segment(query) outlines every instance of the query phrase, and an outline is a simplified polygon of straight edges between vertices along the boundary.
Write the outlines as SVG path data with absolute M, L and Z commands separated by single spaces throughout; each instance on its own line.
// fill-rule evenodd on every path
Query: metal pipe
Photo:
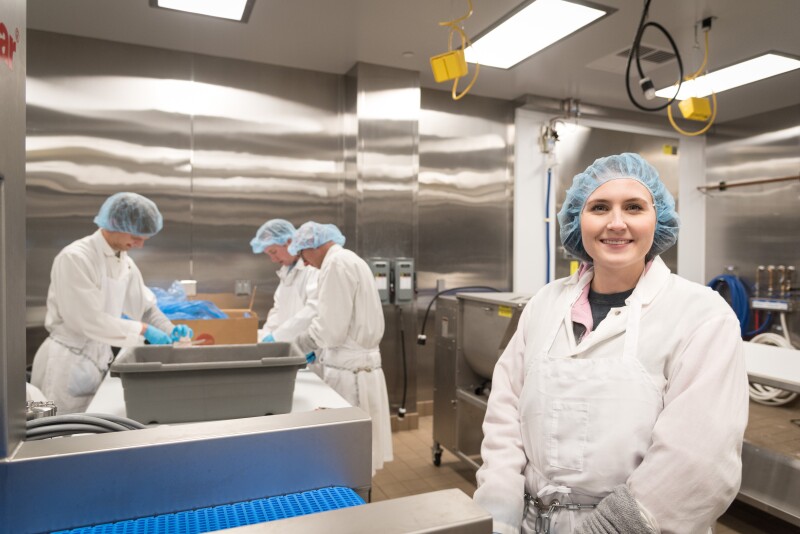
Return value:
M 755 283 L 755 296 L 760 298 L 761 294 L 761 278 L 765 270 L 766 269 L 764 265 L 759 265 L 756 272 Z
M 767 296 L 771 297 L 773 293 L 773 285 L 775 266 L 770 264 L 767 268 L 768 277 L 768 281 Z
M 784 288 L 785 288 L 786 272 L 786 267 L 783 265 L 778 265 L 777 270 L 779 275 L 778 282 L 778 293 L 781 297 L 785 293 Z
M 792 289 L 792 284 L 793 278 L 795 271 L 795 266 L 788 266 L 787 269 L 786 275 L 785 296 L 790 296 Z
M 738 181 L 734 182 L 729 182 L 721 181 L 715 184 L 710 184 L 703 186 L 698 186 L 697 189 L 702 192 L 705 192 L 711 190 L 717 190 L 724 191 L 730 188 L 752 185 L 756 185 L 773 183 L 791 181 L 800 181 L 800 175 L 775 178 L 764 178 Z

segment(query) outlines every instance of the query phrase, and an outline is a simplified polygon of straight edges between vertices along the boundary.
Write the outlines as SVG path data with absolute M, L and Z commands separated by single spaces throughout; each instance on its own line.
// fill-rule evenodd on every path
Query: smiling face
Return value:
M 595 266 L 596 276 L 600 276 L 604 286 L 611 281 L 604 278 L 612 274 L 620 284 L 611 282 L 611 286 L 626 285 L 621 291 L 634 287 L 645 265 L 645 258 L 653 243 L 656 223 L 656 215 L 651 194 L 647 188 L 635 179 L 613 179 L 597 188 L 588 198 L 581 214 L 581 233 L 583 245 Z M 596 291 L 607 292 L 611 291 L 594 288 Z
M 111 248 L 116 251 L 127 251 L 131 249 L 142 248 L 148 237 L 135 235 L 127 233 L 110 231 L 103 229 L 102 234 Z
M 297 259 L 296 257 L 291 255 L 288 251 L 288 245 L 292 242 L 289 240 L 286 244 L 280 245 L 274 244 L 269 246 L 264 249 L 264 253 L 268 255 L 270 259 L 273 263 L 278 263 L 284 266 L 288 266 L 294 264 Z

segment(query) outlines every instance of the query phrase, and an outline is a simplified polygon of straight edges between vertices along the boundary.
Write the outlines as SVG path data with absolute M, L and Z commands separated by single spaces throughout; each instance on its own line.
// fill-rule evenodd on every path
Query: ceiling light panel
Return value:
M 800 68 L 800 60 L 775 53 L 769 53 L 713 72 L 682 84 L 677 99 L 682 100 L 692 97 L 702 97 L 751 83 Z M 675 93 L 676 87 L 675 85 L 656 91 L 656 96 L 663 98 L 671 98 Z
M 543 49 L 610 13 L 613 10 L 594 4 L 569 2 L 562 0 L 537 0 L 499 21 L 495 27 L 477 37 L 465 53 L 468 62 L 506 69 L 510 68 Z
M 232 20 L 246 22 L 252 8 L 253 0 L 151 0 L 151 5 L 158 7 L 203 15 Z

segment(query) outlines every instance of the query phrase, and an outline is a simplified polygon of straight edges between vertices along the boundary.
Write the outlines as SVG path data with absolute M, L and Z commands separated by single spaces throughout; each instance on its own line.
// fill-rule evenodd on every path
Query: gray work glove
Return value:
M 613 492 L 602 499 L 598 505 L 575 530 L 573 534 L 645 534 L 652 533 L 651 527 L 644 518 L 636 501 L 628 489 L 626 485 L 620 485 L 614 488 Z

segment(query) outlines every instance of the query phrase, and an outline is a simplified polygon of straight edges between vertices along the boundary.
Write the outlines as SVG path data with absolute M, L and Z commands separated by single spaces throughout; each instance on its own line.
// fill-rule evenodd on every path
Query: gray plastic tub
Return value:
M 297 370 L 306 366 L 305 356 L 289 355 L 291 346 L 287 343 L 203 346 L 180 348 L 167 345 L 137 347 L 124 352 L 110 367 L 111 375 L 121 377 L 128 417 L 143 423 L 170 423 L 226 419 L 288 413 L 292 408 L 292 401 Z

